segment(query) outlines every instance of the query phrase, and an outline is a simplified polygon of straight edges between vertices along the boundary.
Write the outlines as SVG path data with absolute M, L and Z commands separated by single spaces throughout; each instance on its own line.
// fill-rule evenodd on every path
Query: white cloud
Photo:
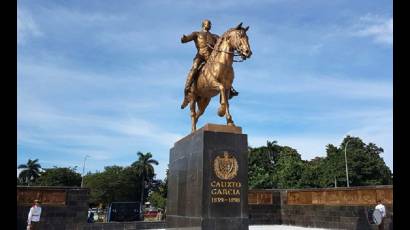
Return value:
M 215 9 L 222 10 L 230 9 L 238 7 L 244 8 L 256 5 L 269 4 L 274 4 L 288 2 L 284 0 L 227 0 L 221 1 L 217 0 L 203 1 L 199 5 L 197 1 L 191 0 L 182 0 L 178 1 L 169 1 L 164 3 L 170 3 L 170 5 L 176 8 L 180 8 L 182 7 L 192 9 L 210 10 L 214 11 Z M 157 6 L 163 6 L 164 2 L 151 1 L 148 3 Z
M 43 35 L 43 34 L 38 27 L 37 23 L 34 20 L 30 12 L 26 10 L 24 10 L 19 7 L 17 9 L 17 43 L 19 44 L 23 44 L 31 37 L 38 37 Z
M 88 26 L 90 25 L 94 27 L 97 26 L 101 26 L 105 27 L 110 23 L 123 23 L 127 19 L 125 15 L 121 14 L 116 14 L 105 12 L 100 12 L 95 9 L 89 9 L 91 8 L 86 9 L 82 7 L 75 9 L 75 7 L 68 8 L 64 6 L 59 6 L 55 5 L 52 7 L 46 8 L 42 8 L 42 14 L 47 16 L 48 18 L 53 19 L 54 22 L 60 25 L 67 25 L 69 24 L 79 26 Z
M 92 156 L 86 167 L 92 170 L 101 169 L 112 161 L 116 164 L 129 165 L 136 157 L 134 152 L 139 151 L 155 153 L 154 158 L 160 161 L 158 176 L 163 179 L 168 159 L 168 150 L 182 135 L 172 130 L 163 129 L 163 120 L 168 117 L 166 109 L 180 101 L 167 94 L 161 93 L 153 98 L 151 94 L 142 93 L 143 88 L 153 88 L 157 90 L 161 87 L 172 88 L 178 80 L 168 75 L 166 79 L 158 80 L 162 70 L 173 67 L 174 72 L 178 63 L 172 60 L 166 60 L 160 61 L 160 67 L 150 64 L 138 67 L 139 71 L 129 71 L 123 74 L 114 73 L 102 74 L 80 68 L 74 68 L 66 58 L 53 58 L 45 56 L 40 59 L 27 59 L 18 60 L 18 92 L 17 96 L 18 108 L 18 130 L 17 137 L 19 146 L 28 146 L 36 152 L 19 152 L 19 156 L 24 157 L 40 154 L 39 158 L 48 160 L 46 166 L 58 165 L 62 167 L 78 165 L 71 159 L 81 159 L 86 154 Z M 66 160 L 62 160 L 53 154 L 62 155 Z M 147 116 L 151 112 L 154 116 Z M 161 117 L 159 122 L 156 116 Z
M 354 31 L 352 35 L 362 37 L 371 37 L 377 43 L 383 44 L 387 44 L 391 45 L 393 42 L 393 18 L 383 18 L 376 15 L 372 15 L 368 14 L 367 16 L 361 17 L 358 23 L 354 27 Z
M 124 116 L 107 117 L 89 114 L 72 114 L 69 112 L 63 112 L 56 110 L 49 106 L 42 104 L 31 99 L 29 104 L 19 105 L 18 117 L 18 121 L 21 132 L 17 133 L 20 141 L 42 144 L 48 140 L 50 144 L 54 141 L 63 140 L 75 146 L 79 144 L 86 145 L 83 147 L 91 146 L 108 145 L 122 138 L 146 138 L 153 142 L 161 145 L 170 146 L 175 141 L 182 137 L 180 134 L 173 133 L 162 130 L 155 123 L 141 118 Z M 27 126 L 36 131 L 30 131 L 23 128 Z M 111 135 L 103 135 L 104 132 L 109 132 Z
M 116 155 L 115 146 L 134 146 L 142 141 L 162 146 L 169 147 L 174 142 L 183 136 L 182 135 L 163 130 L 154 122 L 138 117 L 137 115 L 131 116 L 124 114 L 120 116 L 106 116 L 89 113 L 75 113 L 68 111 L 60 111 L 53 106 L 41 101 L 33 94 L 20 92 L 18 100 L 18 141 L 20 144 L 25 143 L 34 146 L 44 146 L 51 145 L 54 150 L 64 151 L 64 149 L 70 149 L 68 152 L 81 155 L 85 152 L 94 152 L 95 157 L 99 159 L 108 159 L 107 157 Z M 78 105 L 77 110 L 82 111 L 83 105 Z M 138 107 L 135 109 L 139 110 L 142 108 Z
M 315 74 L 300 74 L 293 76 L 281 73 L 273 73 L 268 70 L 254 70 L 242 69 L 236 72 L 240 81 L 233 83 L 239 86 L 243 85 L 243 88 L 248 91 L 260 94 L 275 94 L 279 93 L 284 94 L 291 94 L 300 93 L 307 94 L 311 93 L 317 95 L 326 95 L 335 97 L 369 99 L 392 99 L 393 93 L 393 87 L 391 82 L 384 80 L 364 79 L 359 76 L 355 79 L 351 76 L 331 76 Z M 298 84 L 294 84 L 296 80 Z M 262 91 L 259 89 L 265 89 Z

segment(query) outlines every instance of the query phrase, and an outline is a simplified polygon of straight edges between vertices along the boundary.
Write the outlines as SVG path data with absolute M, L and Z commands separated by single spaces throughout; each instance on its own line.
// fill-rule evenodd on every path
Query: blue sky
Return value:
M 279 145 L 288 145 L 297 149 L 305 160 L 325 155 L 325 146 L 330 143 L 338 146 L 346 135 L 358 136 L 367 143 L 372 142 L 385 149 L 382 156 L 389 167 L 393 170 L 392 97 L 392 32 L 393 28 L 392 1 L 293 0 L 225 1 L 202 1 L 200 5 L 195 1 L 36 1 L 20 0 L 17 9 L 17 95 L 18 108 L 17 164 L 25 163 L 29 159 L 38 158 L 43 167 L 77 167 L 81 173 L 84 156 L 90 155 L 86 163 L 86 171 L 103 170 L 103 166 L 114 165 L 128 166 L 137 158 L 136 152 L 151 152 L 160 163 L 156 168 L 157 178 L 164 178 L 172 144 L 190 132 L 189 111 L 180 109 L 185 79 L 196 51 L 193 43 L 180 44 L 180 36 L 200 29 L 202 19 L 211 19 L 213 26 L 211 32 L 220 34 L 241 22 L 250 27 L 248 34 L 253 56 L 244 62 L 234 64 L 235 74 L 234 88 L 241 93 L 231 101 L 231 113 L 235 122 L 248 136 L 249 144 L 254 147 L 265 145 L 267 140 L 277 140 Z M 214 97 L 198 124 L 198 128 L 207 123 L 225 124 L 225 119 L 215 115 L 219 100 Z

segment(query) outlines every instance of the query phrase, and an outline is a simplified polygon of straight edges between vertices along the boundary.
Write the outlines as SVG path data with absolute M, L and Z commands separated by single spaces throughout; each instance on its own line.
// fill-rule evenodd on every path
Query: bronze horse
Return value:
M 227 125 L 234 126 L 234 123 L 230 114 L 228 100 L 230 97 L 230 90 L 234 77 L 234 71 L 232 65 L 235 52 L 239 53 L 243 60 L 250 57 L 252 53 L 250 47 L 247 34 L 246 33 L 250 26 L 243 28 L 241 22 L 239 25 L 226 31 L 218 40 L 214 47 L 211 47 L 213 50 L 208 60 L 199 71 L 197 79 L 192 85 L 190 89 L 189 96 L 192 126 L 192 132 L 196 131 L 196 126 L 198 119 L 204 112 L 212 97 L 220 94 L 220 106 L 218 110 L 219 117 L 226 116 Z M 196 106 L 198 107 L 198 111 L 196 111 Z

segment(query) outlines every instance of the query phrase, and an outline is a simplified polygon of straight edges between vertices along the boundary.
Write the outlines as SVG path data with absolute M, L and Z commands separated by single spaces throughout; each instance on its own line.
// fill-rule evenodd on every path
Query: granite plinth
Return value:
M 178 141 L 170 151 L 170 156 L 167 204 L 167 228 L 198 227 L 202 229 L 248 229 L 249 222 L 248 217 L 248 186 L 247 135 L 242 133 L 241 127 L 208 124 Z

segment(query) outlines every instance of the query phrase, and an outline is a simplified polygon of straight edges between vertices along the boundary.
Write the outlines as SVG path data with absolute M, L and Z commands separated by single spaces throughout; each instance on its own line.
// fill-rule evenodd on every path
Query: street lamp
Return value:
M 347 187 L 349 187 L 349 183 L 348 170 L 347 161 L 347 157 L 346 152 L 347 146 L 350 140 L 349 139 L 346 143 L 345 148 L 345 159 L 346 173 Z
M 81 187 L 83 187 L 83 183 L 85 168 L 85 162 L 88 157 L 91 157 L 88 155 L 87 154 L 84 158 L 83 166 L 82 177 L 81 183 Z

